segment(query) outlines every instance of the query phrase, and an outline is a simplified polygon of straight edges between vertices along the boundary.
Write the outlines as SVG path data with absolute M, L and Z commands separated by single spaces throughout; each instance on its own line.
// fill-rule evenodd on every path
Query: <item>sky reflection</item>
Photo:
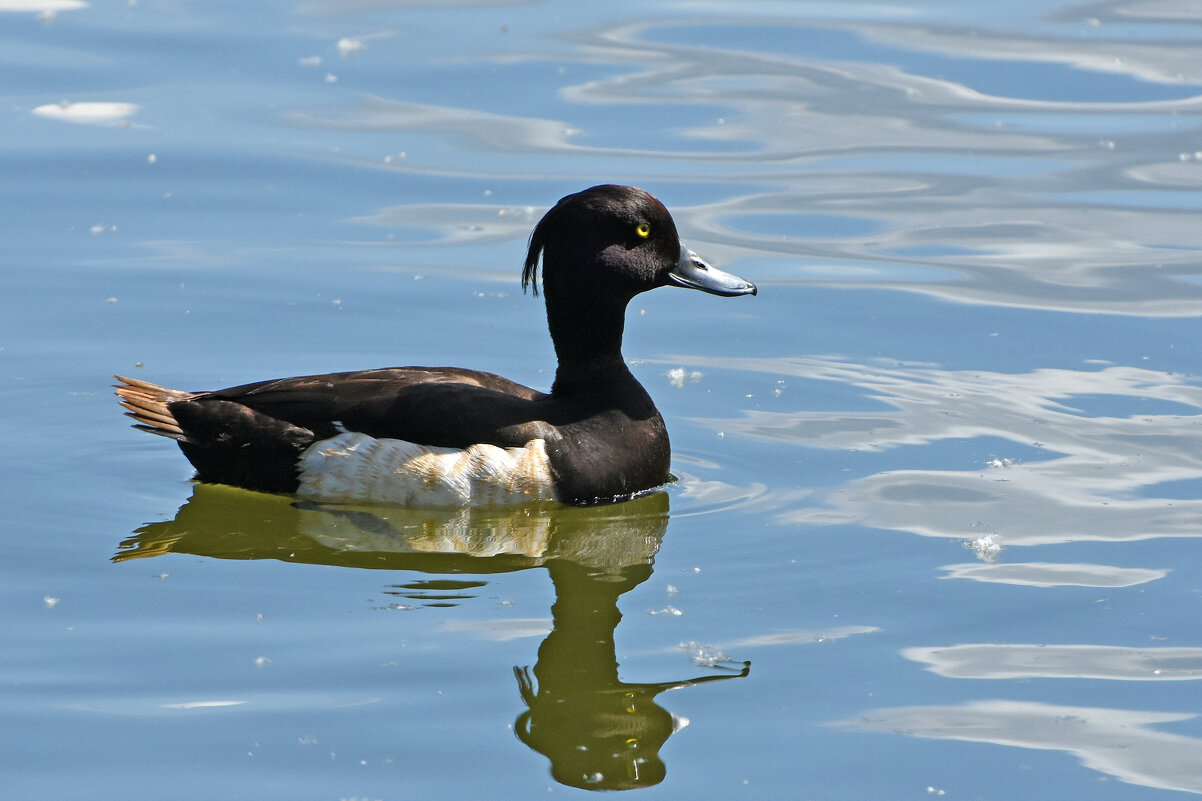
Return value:
M 943 566 L 943 570 L 947 571 L 945 578 L 969 579 L 984 582 L 1039 587 L 1054 587 L 1073 586 L 1106 588 L 1129 587 L 1157 580 L 1168 575 L 1169 571 L 1141 568 L 1125 568 L 1108 565 L 1080 563 L 1037 563 L 1029 562 L 1007 563 L 985 563 L 976 562 Z
M 715 258 L 772 264 L 769 278 L 864 286 L 863 265 L 877 268 L 868 285 L 922 292 L 961 302 L 1144 315 L 1202 315 L 1202 287 L 1190 281 L 1202 267 L 1202 230 L 1192 222 L 1197 210 L 1165 190 L 1196 187 L 1202 105 L 1202 39 L 1184 32 L 1169 36 L 1160 24 L 1167 15 L 1190 16 L 1175 5 L 1102 5 L 1088 15 L 1065 10 L 1051 18 L 1030 8 L 1022 26 L 1002 24 L 969 37 L 928 7 L 907 15 L 880 8 L 827 21 L 807 3 L 804 14 L 783 13 L 783 5 L 729 8 L 739 21 L 696 15 L 697 4 L 687 4 L 660 18 L 587 22 L 560 37 L 564 49 L 507 51 L 490 41 L 473 57 L 498 86 L 519 81 L 547 99 L 536 115 L 492 104 L 490 92 L 465 104 L 426 92 L 436 81 L 378 81 L 370 69 L 326 108 L 293 109 L 282 116 L 289 125 L 365 134 L 340 156 L 407 173 L 522 181 L 530 176 L 575 181 L 585 163 L 591 175 L 624 176 L 655 191 L 664 183 L 706 181 L 710 197 L 695 203 L 671 203 L 684 229 Z M 388 35 L 355 57 L 366 65 L 406 47 L 405 37 Z M 408 152 L 404 160 L 385 161 L 384 137 Z M 450 77 L 465 69 L 459 60 L 440 69 Z M 847 207 L 856 208 L 853 227 L 822 222 L 848 220 Z M 1110 37 L 1112 25 L 1122 22 L 1122 41 Z M 1030 81 L 1013 77 L 1014 70 L 1030 70 Z M 987 84 L 1005 75 L 1004 88 Z M 711 15 L 724 5 L 703 4 Z
M 875 710 L 835 725 L 856 730 L 907 734 L 913 737 L 987 743 L 1032 749 L 1064 751 L 1076 756 L 1083 765 L 1129 783 L 1155 788 L 1202 793 L 1202 777 L 1197 768 L 1202 762 L 1202 739 L 1155 730 L 1154 726 L 1194 719 L 1194 714 L 1146 712 L 1100 708 L 1075 707 L 1031 702 L 988 700 L 957 706 L 918 706 Z
M 1088 540 L 1127 541 L 1160 537 L 1202 537 L 1202 500 L 1172 495 L 1171 483 L 1202 479 L 1202 451 L 1197 446 L 1202 417 L 1202 389 L 1187 376 L 1126 367 L 1085 370 L 1041 369 L 1022 374 L 943 370 L 933 366 L 853 363 L 823 358 L 728 360 L 677 359 L 691 365 L 714 366 L 845 383 L 888 408 L 878 411 L 745 411 L 740 418 L 696 421 L 717 431 L 808 448 L 877 452 L 953 439 L 983 441 L 978 469 L 890 469 L 854 479 L 820 495 L 818 504 L 780 513 L 781 522 L 823 524 L 851 522 L 931 536 L 962 538 L 992 534 L 1002 546 L 1044 544 Z M 1167 403 L 1169 411 L 1137 412 L 1146 401 Z M 1013 452 L 993 452 L 998 440 L 1013 444 Z
M 991 679 L 1065 678 L 1134 681 L 1177 681 L 1202 679 L 1202 647 L 1134 648 L 1094 645 L 974 644 L 961 644 L 947 647 L 926 647 L 906 648 L 902 653 L 906 658 L 926 665 L 933 672 L 949 678 Z

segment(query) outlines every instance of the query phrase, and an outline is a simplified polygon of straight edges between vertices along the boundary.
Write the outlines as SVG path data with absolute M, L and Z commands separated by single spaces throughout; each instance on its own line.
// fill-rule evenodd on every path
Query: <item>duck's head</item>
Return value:
M 523 289 L 532 288 L 537 295 L 537 277 L 540 254 L 542 258 L 543 285 L 549 304 L 566 302 L 569 297 L 609 306 L 606 300 L 624 305 L 639 292 L 663 286 L 691 288 L 722 296 L 756 295 L 755 284 L 712 267 L 682 244 L 670 213 L 653 195 L 632 186 L 601 185 L 564 197 L 542 218 L 531 235 L 522 281 Z

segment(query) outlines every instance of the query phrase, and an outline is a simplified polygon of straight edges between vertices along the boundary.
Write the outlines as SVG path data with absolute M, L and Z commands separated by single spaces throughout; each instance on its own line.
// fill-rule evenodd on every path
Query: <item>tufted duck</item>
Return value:
M 756 295 L 755 285 L 710 266 L 682 244 L 668 210 L 651 195 L 637 188 L 605 185 L 564 197 L 541 219 L 531 236 L 521 284 L 536 294 L 540 255 L 548 324 L 559 364 L 550 393 L 543 393 L 490 373 L 458 368 L 401 367 L 281 379 L 207 392 L 186 392 L 118 376 L 117 395 L 137 428 L 175 439 L 202 481 L 323 498 L 420 505 L 471 505 L 543 499 L 578 504 L 617 500 L 660 486 L 669 480 L 669 439 L 660 413 L 621 357 L 621 345 L 626 305 L 637 294 L 663 285 L 691 288 L 722 296 Z

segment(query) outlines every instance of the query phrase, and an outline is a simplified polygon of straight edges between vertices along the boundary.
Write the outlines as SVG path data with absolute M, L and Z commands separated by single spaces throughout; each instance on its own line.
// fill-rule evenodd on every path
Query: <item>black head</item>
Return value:
M 657 199 L 639 188 L 603 184 L 563 198 L 541 219 L 531 236 L 521 283 L 536 293 L 540 256 L 549 327 L 562 367 L 566 361 L 576 366 L 585 362 L 621 362 L 620 348 L 626 305 L 638 293 L 665 285 L 691 288 L 726 296 L 756 293 L 755 285 L 711 267 L 682 245 L 670 213 Z M 563 369 L 555 387 L 562 387 Z
M 544 288 L 550 296 L 556 295 L 560 288 L 577 293 L 603 291 L 625 302 L 638 293 L 668 283 L 668 275 L 680 261 L 681 245 L 674 221 L 664 205 L 647 192 L 634 187 L 603 185 L 564 197 L 544 216 L 532 233 L 522 279 L 523 288 L 532 288 L 537 295 L 537 276 L 539 261 L 542 255 Z

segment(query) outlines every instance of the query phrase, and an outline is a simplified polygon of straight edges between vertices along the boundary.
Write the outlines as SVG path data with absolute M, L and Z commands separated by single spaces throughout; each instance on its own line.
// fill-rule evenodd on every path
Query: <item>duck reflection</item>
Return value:
M 617 607 L 618 597 L 647 579 L 652 571 L 650 561 L 608 572 L 567 560 L 555 560 L 547 565 L 556 590 L 552 630 L 540 647 L 532 678 L 529 668 L 514 668 L 527 710 L 518 717 L 514 730 L 522 741 L 551 760 L 553 778 L 564 784 L 593 789 L 630 789 L 658 784 L 667 772 L 658 752 L 669 736 L 679 729 L 681 722 L 654 700 L 663 691 L 710 681 L 747 676 L 750 663 L 743 663 L 739 672 L 661 683 L 624 683 L 619 679 L 613 632 L 622 617 Z
M 485 574 L 546 567 L 555 587 L 552 630 L 540 646 L 536 666 L 514 668 L 520 695 L 527 708 L 516 718 L 515 731 L 524 744 L 550 759 L 552 776 L 562 784 L 600 790 L 632 789 L 660 783 L 667 771 L 658 751 L 683 723 L 655 701 L 662 691 L 748 675 L 749 662 L 725 673 L 654 683 L 625 683 L 619 678 L 613 633 L 621 619 L 617 599 L 649 578 L 669 519 L 667 493 L 657 492 L 616 505 L 588 508 L 541 505 L 519 508 L 473 508 L 449 510 L 421 510 L 312 502 L 199 483 L 173 520 L 145 525 L 120 544 L 114 562 L 178 552 L 227 559 L 262 559 L 439 574 Z

